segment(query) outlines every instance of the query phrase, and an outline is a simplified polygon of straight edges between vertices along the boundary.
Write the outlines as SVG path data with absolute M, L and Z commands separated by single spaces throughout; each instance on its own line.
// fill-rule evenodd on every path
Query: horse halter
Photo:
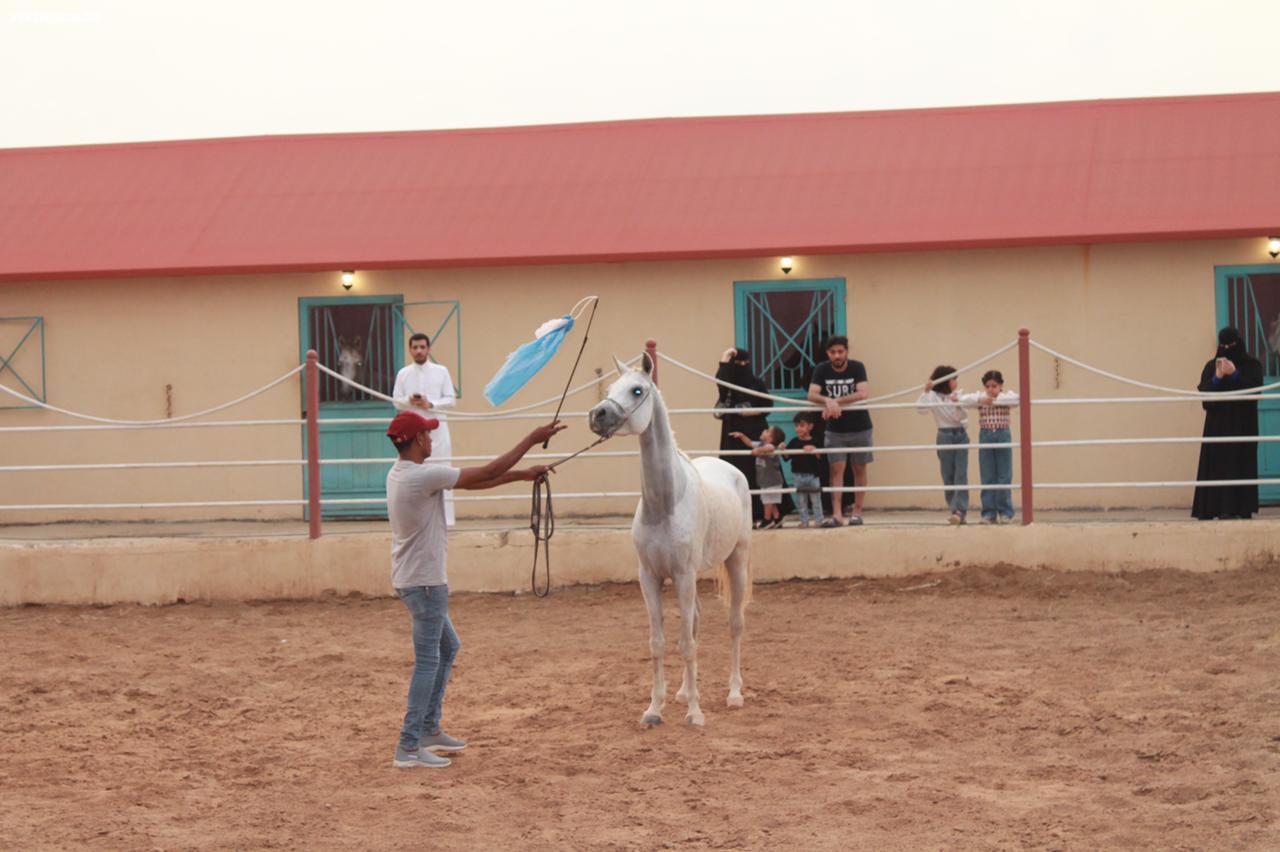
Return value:
M 632 390 L 635 399 L 629 408 L 625 408 L 612 398 L 606 398 L 601 404 L 607 403 L 615 408 L 622 415 L 616 426 L 601 438 L 606 439 L 613 437 L 622 426 L 628 422 L 630 417 L 649 396 L 652 386 L 647 389 L 637 385 Z

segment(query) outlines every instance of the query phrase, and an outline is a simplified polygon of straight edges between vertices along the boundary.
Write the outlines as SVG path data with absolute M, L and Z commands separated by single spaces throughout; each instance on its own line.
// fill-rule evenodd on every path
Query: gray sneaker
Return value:
M 452 764 L 450 759 L 438 756 L 423 748 L 411 752 L 397 747 L 393 761 L 393 768 L 413 768 L 417 767 L 436 768 L 443 768 Z
M 465 749 L 467 745 L 464 741 L 454 738 L 441 731 L 434 735 L 424 735 L 420 741 L 420 747 L 424 750 L 434 752 L 459 752 Z

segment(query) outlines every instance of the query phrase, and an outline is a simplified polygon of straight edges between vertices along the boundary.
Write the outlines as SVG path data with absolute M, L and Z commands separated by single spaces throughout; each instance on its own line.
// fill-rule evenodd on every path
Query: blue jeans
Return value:
M 983 485 L 1006 484 L 1012 483 L 1012 448 L 1007 448 L 979 449 L 980 476 Z M 994 519 L 998 516 L 1012 520 L 1014 513 L 1011 490 L 982 490 L 982 518 Z M 1008 428 L 991 430 L 985 429 L 980 430 L 979 444 L 1011 442 L 1011 433 Z
M 794 473 L 794 483 L 796 490 L 794 500 L 798 514 L 802 523 L 809 523 L 812 517 L 813 522 L 821 524 L 824 519 L 821 497 L 821 487 L 819 478 L 816 474 L 800 473 Z
M 414 668 L 408 692 L 407 710 L 398 745 L 406 751 L 416 751 L 423 736 L 437 733 L 439 729 L 443 698 L 453 663 L 460 647 L 460 642 L 448 615 L 448 586 L 441 585 L 398 588 L 396 592 L 409 611 L 412 619 L 412 634 L 415 656 Z
M 958 450 L 937 450 L 943 486 L 967 485 L 968 457 L 968 448 Z M 967 514 L 969 503 L 969 493 L 967 489 L 944 490 L 944 498 L 950 511 L 963 517 Z M 968 432 L 962 427 L 938 428 L 936 441 L 938 445 L 946 444 L 968 444 Z

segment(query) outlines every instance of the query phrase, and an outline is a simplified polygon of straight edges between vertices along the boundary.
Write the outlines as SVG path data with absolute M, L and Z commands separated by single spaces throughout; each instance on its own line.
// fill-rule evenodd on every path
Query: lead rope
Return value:
M 551 562 L 549 542 L 554 533 L 555 521 L 549 475 L 542 475 L 533 482 L 531 501 L 530 528 L 534 538 L 534 551 L 531 584 L 533 593 L 536 597 L 543 598 L 549 594 L 551 586 Z M 548 466 L 548 473 L 556 467 L 588 451 L 609 438 L 602 437 L 591 444 L 570 455 L 560 459 Z M 537 577 L 540 547 L 545 555 L 545 584 L 540 592 Z
M 553 534 L 555 521 L 549 477 L 544 475 L 537 478 L 533 483 L 530 527 L 534 537 L 534 549 L 531 582 L 533 594 L 539 598 L 547 597 L 551 588 L 551 566 L 550 541 Z M 540 549 L 545 553 L 545 584 L 540 591 L 537 579 L 539 556 Z

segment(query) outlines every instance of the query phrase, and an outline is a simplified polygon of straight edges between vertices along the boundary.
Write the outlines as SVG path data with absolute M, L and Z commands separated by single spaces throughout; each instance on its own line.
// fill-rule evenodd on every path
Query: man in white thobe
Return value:
M 456 396 L 448 368 L 429 360 L 430 340 L 426 334 L 416 333 L 410 337 L 409 345 L 412 362 L 398 372 L 392 395 L 395 407 L 402 411 L 412 411 L 426 418 L 434 418 L 439 421 L 439 427 L 432 432 L 433 459 L 453 467 L 451 440 L 445 410 L 456 406 Z M 444 491 L 446 525 L 453 526 L 455 522 L 455 512 L 451 489 Z

